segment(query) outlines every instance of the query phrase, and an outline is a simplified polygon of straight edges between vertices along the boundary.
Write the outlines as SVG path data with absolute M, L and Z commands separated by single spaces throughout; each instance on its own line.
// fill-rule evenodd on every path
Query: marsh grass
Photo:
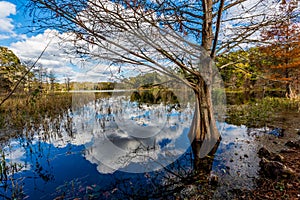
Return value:
M 240 105 L 233 105 L 228 107 L 228 115 L 226 119 L 227 122 L 232 124 L 239 125 L 243 124 L 249 127 L 260 127 L 265 126 L 272 121 L 277 114 L 283 112 L 300 112 L 300 98 L 291 99 L 274 97 L 266 97 L 262 99 L 255 99 L 255 101 L 250 102 L 246 104 Z
M 31 96 L 23 95 L 15 95 L 4 103 L 0 108 L 0 130 L 2 133 L 8 131 L 10 136 L 13 132 L 17 132 L 23 129 L 27 126 L 32 125 L 38 125 L 42 123 L 45 117 L 54 119 L 65 112 L 71 107 L 72 101 L 72 94 L 68 93 L 52 93 L 48 94 L 30 95 Z

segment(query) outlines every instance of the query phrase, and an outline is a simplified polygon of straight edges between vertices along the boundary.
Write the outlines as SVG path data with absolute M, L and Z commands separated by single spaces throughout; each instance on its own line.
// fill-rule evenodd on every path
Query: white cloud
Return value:
M 0 1 L 0 11 L 1 9 L 0 16 L 0 32 L 4 32 L 13 33 L 14 26 L 12 22 L 14 21 L 10 18 L 8 17 L 11 15 L 15 15 L 16 13 L 16 5 L 13 4 L 9 2 L 4 1 Z
M 281 8 L 281 1 L 267 0 L 262 1 L 260 0 L 247 0 L 243 2 L 232 7 L 225 12 L 223 16 L 223 21 L 219 38 L 220 42 L 225 43 L 228 41 L 232 41 L 235 37 L 237 41 L 249 33 L 249 36 L 242 41 L 246 42 L 238 46 L 244 48 L 246 47 L 250 47 L 257 43 L 256 42 L 261 40 L 261 31 L 267 27 L 267 21 L 271 19 L 274 21 L 277 20 L 282 19 L 284 13 Z M 256 31 L 251 32 L 251 28 L 247 29 L 246 27 L 256 27 Z M 300 8 L 299 6 L 295 8 L 294 12 L 298 13 Z M 265 27 L 260 25 L 266 23 Z
M 253 46 L 253 43 L 248 41 L 256 41 L 260 40 L 260 35 L 262 26 L 254 31 L 250 32 L 255 29 L 246 29 L 246 27 L 253 27 L 259 24 L 264 23 L 266 19 L 271 18 L 275 18 L 278 14 L 278 5 L 275 1 L 269 0 L 263 0 L 265 1 L 257 0 L 247 0 L 243 2 L 232 7 L 224 12 L 223 17 L 223 21 L 220 34 L 219 40 L 221 44 L 227 44 L 228 41 L 233 41 L 233 40 L 237 43 L 239 43 L 238 48 L 245 48 Z M 249 36 L 246 38 L 242 38 L 246 35 Z M 241 38 L 245 43 L 241 42 Z M 228 45 L 226 48 L 230 48 Z M 268 10 L 268 12 L 265 11 Z
M 14 40 L 14 41 L 27 38 L 26 37 L 26 36 L 27 35 L 18 33 L 15 29 L 18 28 L 15 24 L 16 24 L 16 21 L 14 20 L 12 15 L 17 15 L 17 8 L 15 4 L 5 1 L 0 1 L 0 41 L 6 41 L 4 40 L 10 41 Z
M 9 39 L 11 37 L 9 36 L 4 34 L 0 34 L 0 40 Z
M 48 29 L 44 31 L 44 33 L 33 36 L 11 44 L 9 48 L 24 62 L 27 61 L 31 61 L 33 62 L 37 59 L 48 43 L 50 43 L 42 57 L 38 63 L 40 64 L 49 71 L 53 71 L 56 76 L 58 81 L 63 82 L 65 77 L 69 77 L 73 81 L 92 81 L 90 82 L 107 81 L 108 77 L 105 73 L 107 69 L 107 65 L 91 63 L 87 61 L 82 62 L 82 60 L 74 57 L 76 56 L 66 54 L 64 50 L 62 49 L 60 37 L 64 36 L 59 33 L 55 30 Z M 68 44 L 64 44 L 63 49 L 68 48 Z

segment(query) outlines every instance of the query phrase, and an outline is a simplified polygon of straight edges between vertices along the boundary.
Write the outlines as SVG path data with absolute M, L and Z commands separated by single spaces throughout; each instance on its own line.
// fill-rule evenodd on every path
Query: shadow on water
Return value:
M 114 96 L 109 95 L 68 111 L 62 116 L 56 119 L 47 119 L 39 126 L 25 127 L 23 137 L 12 139 L 1 144 L 1 169 L 0 198 L 5 199 L 72 199 L 76 198 L 91 199 L 172 199 L 180 198 L 218 199 L 229 195 L 231 188 L 254 188 L 253 178 L 257 177 L 258 161 L 253 152 L 256 150 L 254 139 L 248 132 L 247 127 L 230 125 L 225 123 L 218 123 L 219 130 L 223 130 L 222 141 L 218 143 L 210 154 L 202 159 L 194 158 L 189 140 L 187 136 L 191 120 L 193 116 L 193 108 L 187 101 L 179 106 L 160 103 L 153 105 L 148 105 L 130 101 L 130 96 L 121 94 Z M 151 129 L 161 128 L 161 132 L 150 137 L 137 137 L 127 133 L 133 126 L 145 131 Z M 123 122 L 124 118 L 129 119 L 129 122 Z M 193 146 L 194 150 L 201 147 Z

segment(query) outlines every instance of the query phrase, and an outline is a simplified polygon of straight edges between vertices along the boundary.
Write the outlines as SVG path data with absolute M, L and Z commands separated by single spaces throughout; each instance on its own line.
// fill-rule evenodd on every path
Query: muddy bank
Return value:
M 255 134 L 256 138 L 256 142 L 260 147 L 257 152 L 258 156 L 260 157 L 259 170 L 259 177 L 255 179 L 256 186 L 253 190 L 234 189 L 231 191 L 232 199 L 283 199 L 296 200 L 300 199 L 300 133 L 299 129 L 300 123 L 300 113 L 296 112 L 282 112 L 276 114 L 268 123 L 268 128 L 262 129 L 253 129 L 252 134 Z M 283 135 L 277 136 L 270 134 L 275 128 L 281 128 Z

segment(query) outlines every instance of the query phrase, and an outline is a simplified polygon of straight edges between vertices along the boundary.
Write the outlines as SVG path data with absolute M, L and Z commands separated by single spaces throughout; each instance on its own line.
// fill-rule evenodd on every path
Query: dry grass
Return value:
M 52 118 L 59 116 L 69 108 L 71 107 L 72 101 L 72 94 L 66 93 L 53 93 L 51 94 L 41 94 L 36 96 L 16 95 L 13 96 L 4 103 L 0 108 L 0 129 L 5 130 L 16 130 L 21 129 L 25 126 L 29 124 L 39 124 L 43 118 L 47 117 Z

